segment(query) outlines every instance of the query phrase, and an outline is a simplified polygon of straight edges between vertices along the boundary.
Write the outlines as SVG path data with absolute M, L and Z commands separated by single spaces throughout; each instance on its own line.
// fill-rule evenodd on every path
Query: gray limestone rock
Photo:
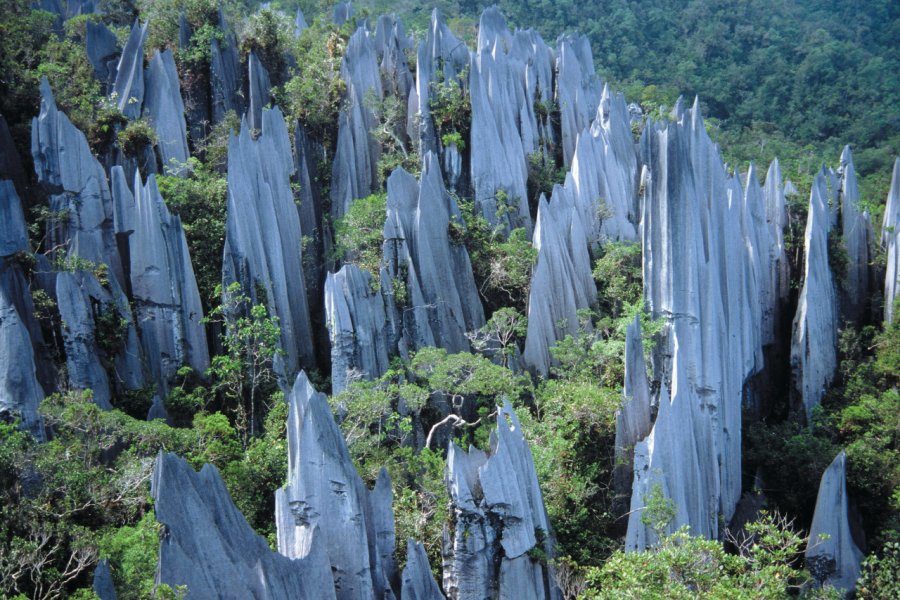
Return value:
M 407 542 L 407 554 L 406 565 L 403 570 L 401 600 L 446 600 L 431 572 L 428 558 L 423 545 L 409 538 Z
M 845 146 L 840 159 L 841 189 L 841 230 L 847 253 L 847 274 L 842 286 L 841 303 L 842 316 L 856 323 L 860 322 L 866 312 L 866 304 L 869 299 L 870 281 L 870 249 L 874 236 L 868 212 L 859 206 L 860 196 L 850 146 Z
M 788 190 L 788 181 L 783 183 L 779 163 L 776 158 L 770 165 L 766 175 L 764 190 L 766 206 L 766 218 L 769 228 L 769 238 L 770 242 L 769 261 L 773 268 L 769 272 L 768 290 L 778 309 L 787 302 L 790 292 L 790 264 L 785 251 L 784 234 L 784 229 L 787 224 L 788 216 L 786 208 L 786 194 Z M 772 327 L 776 325 L 779 316 L 776 312 L 772 319 Z
M 151 59 L 147 73 L 143 115 L 150 123 L 157 135 L 156 149 L 163 166 L 163 174 L 181 175 L 186 173 L 186 164 L 190 155 L 187 142 L 187 129 L 184 115 L 185 110 L 181 95 L 178 75 L 173 57 L 172 51 L 168 49 L 160 53 L 158 50 Z
M 327 274 L 325 289 L 325 309 L 327 326 L 330 334 L 332 365 L 332 390 L 335 395 L 346 389 L 352 375 L 361 374 L 369 378 L 378 378 L 388 369 L 398 335 L 397 326 L 387 306 L 386 289 L 382 287 L 378 290 L 373 289 L 371 274 L 360 269 L 355 264 L 347 264 L 336 273 Z
M 94 573 L 92 587 L 93 592 L 102 600 L 117 600 L 117 596 L 109 566 L 108 560 L 104 559 L 98 563 Z
M 107 264 L 112 276 L 121 283 L 124 277 L 113 229 L 113 204 L 104 169 L 92 154 L 85 137 L 57 107 L 47 80 L 43 79 L 41 85 L 41 108 L 39 116 L 33 119 L 31 149 L 38 180 L 49 194 L 50 209 L 57 217 L 48 221 L 48 246 L 97 264 Z
M 165 394 L 170 380 L 181 366 L 188 365 L 200 374 L 209 367 L 209 356 L 200 298 L 180 217 L 170 214 L 158 190 L 155 178 L 152 174 L 142 187 L 139 174 L 135 173 L 134 188 L 136 192 L 134 216 L 134 231 L 129 240 L 131 282 L 133 299 L 141 334 L 141 341 L 159 392 Z
M 282 114 L 277 107 L 262 112 L 262 132 L 258 139 L 253 140 L 245 119 L 239 136 L 230 137 L 228 153 L 228 208 L 223 269 L 224 289 L 234 282 L 239 282 L 243 291 L 255 303 L 266 303 L 270 315 L 278 316 L 281 329 L 281 345 L 285 353 L 280 375 L 290 381 L 300 367 L 314 367 L 311 324 L 307 305 L 302 260 L 300 220 L 290 185 L 290 178 L 294 168 L 290 142 Z M 264 297 L 258 296 L 258 290 L 265 290 Z
M 95 76 L 104 86 L 104 92 L 115 83 L 120 53 L 118 41 L 115 35 L 104 23 L 87 20 L 86 25 L 85 45 L 89 61 L 94 69 Z
M 248 57 L 249 105 L 248 118 L 249 126 L 255 130 L 262 130 L 262 109 L 269 106 L 271 98 L 270 92 L 272 87 L 268 72 L 256 55 L 255 51 L 251 51 Z
M 556 67 L 558 75 L 556 90 L 556 101 L 560 108 L 560 115 L 564 163 L 567 167 L 572 164 L 577 140 L 582 131 L 589 126 L 591 120 L 596 114 L 601 94 L 602 84 L 596 74 L 589 42 L 585 36 L 564 36 L 558 40 L 558 46 Z
M 633 468 L 634 449 L 637 443 L 649 436 L 651 425 L 651 393 L 644 356 L 639 315 L 635 315 L 635 319 L 626 329 L 625 358 L 625 375 L 622 406 L 616 413 L 615 454 L 614 485 L 617 498 L 630 498 L 634 473 Z M 618 502 L 618 512 L 624 514 L 628 505 L 627 500 Z
M 298 121 L 294 128 L 294 172 L 293 182 L 299 189 L 294 198 L 299 201 L 299 214 L 303 245 L 305 286 L 311 315 L 323 314 L 322 304 L 324 296 L 323 287 L 326 271 L 326 248 L 332 248 L 331 228 L 323 226 L 323 201 L 317 175 L 317 159 L 323 155 L 323 148 L 309 138 L 302 124 Z
M 316 600 L 335 599 L 335 593 L 327 557 L 316 533 L 304 558 L 292 559 L 270 550 L 265 540 L 254 531 L 234 505 L 216 468 L 208 464 L 196 473 L 187 462 L 173 454 L 159 453 L 152 480 L 152 492 L 156 517 L 164 533 L 161 538 L 156 581 L 173 587 L 187 585 L 187 599 L 218 598 L 228 599 L 285 600 L 293 599 Z
M 409 349 L 437 346 L 452 352 L 468 351 L 469 343 L 466 333 L 480 328 L 484 323 L 484 315 L 477 291 L 468 254 L 464 246 L 450 241 L 451 220 L 458 226 L 464 226 L 456 202 L 444 189 L 440 168 L 434 155 L 429 152 L 424 158 L 421 182 L 402 169 L 396 169 L 388 179 L 387 216 L 384 232 L 384 260 L 390 276 L 406 283 L 406 293 L 403 312 L 403 329 Z
M 299 38 L 303 31 L 308 28 L 308 25 L 302 11 L 300 7 L 298 6 L 294 21 L 294 35 Z
M 289 397 L 288 438 L 288 485 L 276 494 L 276 508 L 279 552 L 290 558 L 306 558 L 315 544 L 319 543 L 331 566 L 337 599 L 395 598 L 390 583 L 397 580 L 393 561 L 384 559 L 393 553 L 394 540 L 390 485 L 386 472 L 382 471 L 376 490 L 368 491 L 353 464 L 341 432 L 337 426 L 325 396 L 314 389 L 302 371 L 298 376 Z
M 354 16 L 355 12 L 351 2 L 346 2 L 342 3 L 339 3 L 335 5 L 332 11 L 332 22 L 339 27 L 343 25 Z
M 894 316 L 894 306 L 900 293 L 900 158 L 896 158 L 894 165 L 891 186 L 886 203 L 881 242 L 886 251 L 886 265 L 884 291 L 884 321 L 892 324 Z
M 833 224 L 829 207 L 829 193 L 826 181 L 827 174 L 823 169 L 815 177 L 812 185 L 809 211 L 804 241 L 805 257 L 803 283 L 793 323 L 791 350 L 791 362 L 794 388 L 809 420 L 813 409 L 819 402 L 833 379 L 837 365 L 836 345 L 839 322 L 836 288 L 828 257 L 828 236 Z
M 863 555 L 853 540 L 848 522 L 848 499 L 846 487 L 846 454 L 842 451 L 834 460 L 822 476 L 809 536 L 809 540 L 805 555 L 807 568 L 819 582 L 826 582 L 845 592 L 852 592 L 860 575 Z
M 122 50 L 116 72 L 116 77 L 113 89 L 116 104 L 121 112 L 130 119 L 136 119 L 140 117 L 144 98 L 144 44 L 147 38 L 149 22 L 142 25 L 136 20 L 126 43 Z
M 679 509 L 673 527 L 689 525 L 694 535 L 719 538 L 720 518 L 729 521 L 741 493 L 741 413 L 745 382 L 763 367 L 763 303 L 766 298 L 761 280 L 768 275 L 771 242 L 765 241 L 762 199 L 757 183 L 751 179 L 745 192 L 738 176 L 728 176 L 716 147 L 707 136 L 697 102 L 688 110 L 679 101 L 670 124 L 649 122 L 641 137 L 642 179 L 642 212 L 643 262 L 645 301 L 653 316 L 667 321 L 654 362 L 654 376 L 661 384 L 659 415 L 648 439 L 635 445 L 634 480 L 626 548 L 639 551 L 652 541 L 652 533 L 639 520 L 645 497 L 657 483 Z
M 341 76 L 346 84 L 346 109 L 340 112 L 337 143 L 332 167 L 331 212 L 334 220 L 345 214 L 353 200 L 368 196 L 376 189 L 378 179 L 377 168 L 380 152 L 380 146 L 369 132 L 378 124 L 371 108 L 371 98 L 380 101 L 383 97 L 382 81 L 379 69 L 374 37 L 363 23 L 351 37 L 341 65 Z
M 237 39 L 224 22 L 224 18 L 220 15 L 220 30 L 227 32 L 223 43 L 214 38 L 211 41 L 210 76 L 210 102 L 213 122 L 218 123 L 222 121 L 228 111 L 233 111 L 238 115 L 243 114 L 244 105 L 241 93 L 241 84 L 240 65 L 237 50 Z
M 21 419 L 22 426 L 40 440 L 44 440 L 43 423 L 37 408 L 44 397 L 44 391 L 37 379 L 33 348 L 29 332 L 12 301 L 5 290 L 0 289 L 0 415 L 6 416 L 14 415 Z
M 30 252 L 30 245 L 24 215 L 19 197 L 12 181 L 2 180 L 0 184 L 0 257 L 9 256 L 18 252 Z
M 467 453 L 451 442 L 448 453 L 446 479 L 456 526 L 452 532 L 445 528 L 444 539 L 444 589 L 450 599 L 485 598 L 517 598 L 558 599 L 560 593 L 546 564 L 532 559 L 527 552 L 536 548 L 545 552 L 551 560 L 554 555 L 553 540 L 530 450 L 524 438 L 520 423 L 507 401 L 497 412 L 497 430 L 491 437 L 491 453 L 487 454 L 473 448 Z
M 526 366 L 540 375 L 546 376 L 554 362 L 549 351 L 555 343 L 569 335 L 577 335 L 580 325 L 578 311 L 596 305 L 596 293 L 587 246 L 587 238 L 569 187 L 556 185 L 550 203 L 542 196 L 539 205 L 533 245 L 539 253 L 532 277 L 529 296 L 527 332 L 523 357 Z

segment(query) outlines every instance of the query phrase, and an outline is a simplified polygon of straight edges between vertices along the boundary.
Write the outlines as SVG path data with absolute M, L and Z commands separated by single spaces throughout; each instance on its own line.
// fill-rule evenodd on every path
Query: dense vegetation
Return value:
M 532 379 L 517 367 L 525 332 L 529 282 L 536 255 L 522 228 L 504 235 L 476 213 L 470 199 L 459 197 L 462 221 L 450 224 L 454 242 L 466 246 L 489 320 L 470 336 L 474 352 L 455 354 L 424 347 L 374 381 L 356 381 L 333 399 L 355 463 L 369 484 L 384 465 L 394 481 L 398 539 L 421 539 L 438 569 L 442 528 L 448 513 L 442 445 L 449 440 L 486 447 L 497 400 L 505 396 L 517 407 L 529 439 L 561 557 L 556 565 L 566 592 L 591 598 L 648 597 L 779 597 L 818 594 L 800 561 L 820 475 L 841 447 L 848 452 L 848 492 L 855 499 L 870 553 L 858 594 L 864 598 L 896 597 L 900 566 L 900 323 L 847 326 L 841 337 L 839 377 L 810 429 L 802 428 L 782 409 L 745 428 L 745 474 L 764 468 L 771 512 L 747 529 L 760 544 L 735 537 L 729 547 L 677 533 L 648 553 L 626 554 L 618 550 L 624 527 L 612 486 L 615 415 L 621 400 L 625 326 L 639 313 L 648 351 L 660 326 L 642 310 L 641 248 L 633 244 L 608 244 L 594 257 L 599 307 L 580 316 L 579 331 L 551 349 L 556 364 L 547 379 Z M 170 209 L 182 218 L 211 332 L 222 332 L 221 316 L 239 305 L 246 315 L 224 333 L 209 372 L 180 371 L 166 401 L 174 426 L 132 418 L 126 399 L 116 399 L 116 410 L 103 412 L 90 402 L 90 394 L 64 393 L 48 398 L 41 409 L 54 437 L 41 445 L 12 425 L 0 423 L 0 595 L 40 598 L 89 597 L 90 574 L 99 557 L 109 558 L 121 598 L 178 595 L 152 586 L 159 535 L 148 493 L 152 461 L 160 450 L 177 452 L 198 467 L 207 461 L 218 467 L 236 504 L 254 528 L 274 545 L 273 493 L 286 477 L 285 423 L 287 410 L 272 371 L 279 321 L 236 291 L 219 289 L 227 193 L 226 156 L 228 134 L 241 126 L 235 114 L 191 140 L 187 177 L 159 176 L 159 187 Z M 776 155 L 800 189 L 788 234 L 798 265 L 809 179 L 823 161 L 834 162 L 843 143 L 853 143 L 865 198 L 878 224 L 892 160 L 900 151 L 900 47 L 896 42 L 900 6 L 891 2 L 717 2 L 661 0 L 584 3 L 545 1 L 499 3 L 514 24 L 537 27 L 547 39 L 576 28 L 590 37 L 598 72 L 657 118 L 682 94 L 700 94 L 712 132 L 733 164 L 766 163 Z M 195 31 L 190 45 L 175 55 L 186 98 L 209 75 L 209 40 L 222 41 L 216 0 L 99 1 L 105 15 L 71 18 L 58 36 L 52 14 L 32 9 L 30 0 L 9 0 L 0 14 L 0 108 L 27 163 L 30 120 L 38 111 L 38 81 L 46 75 L 62 109 L 87 136 L 98 155 L 115 146 L 134 157 L 152 140 L 152 130 L 139 120 L 128 126 L 103 93 L 86 58 L 83 32 L 87 19 L 102 19 L 123 40 L 135 16 L 150 22 L 150 47 L 175 47 L 181 11 Z M 222 1 L 244 58 L 253 49 L 270 70 L 276 100 L 318 145 L 316 176 L 326 198 L 344 86 L 338 71 L 353 26 L 335 27 L 327 18 L 328 3 L 316 0 L 271 2 L 273 9 L 303 9 L 312 26 L 295 39 L 291 18 L 269 9 L 248 17 L 255 2 Z M 374 274 L 380 268 L 385 195 L 383 190 L 354 204 L 332 227 L 334 243 L 325 262 L 353 262 Z M 379 125 L 371 134 L 382 147 L 381 180 L 397 165 L 415 171 L 415 150 L 391 133 L 402 111 L 396 105 L 372 104 Z M 448 85 L 437 98 L 447 116 L 441 136 L 464 152 L 470 109 L 458 87 Z M 431 10 L 416 2 L 376 0 L 357 4 L 376 13 L 395 11 L 415 36 L 423 33 Z M 434 2 L 469 42 L 485 1 Z M 547 191 L 560 179 L 559 165 L 535 159 L 530 176 L 529 191 Z M 39 253 L 43 197 L 34 189 L 24 200 L 31 210 L 35 251 Z M 671 510 L 661 501 L 652 515 L 665 527 Z M 456 419 L 442 418 L 437 401 L 451 402 Z M 328 376 L 314 372 L 316 384 L 328 390 Z M 770 400 L 772 406 L 788 406 L 787 396 Z

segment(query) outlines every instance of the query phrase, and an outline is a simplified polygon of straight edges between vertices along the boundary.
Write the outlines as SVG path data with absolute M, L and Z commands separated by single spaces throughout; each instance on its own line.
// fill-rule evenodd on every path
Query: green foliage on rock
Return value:
M 387 197 L 384 192 L 353 201 L 346 214 L 334 222 L 335 239 L 334 250 L 334 259 L 352 263 L 373 275 L 373 285 L 377 285 L 382 259 L 383 233 L 387 212 Z

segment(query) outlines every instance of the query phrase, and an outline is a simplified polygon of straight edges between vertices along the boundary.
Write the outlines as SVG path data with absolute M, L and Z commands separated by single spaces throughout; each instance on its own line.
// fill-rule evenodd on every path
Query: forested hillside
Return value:
M 162 0 L 5 0 L 0 15 L 0 598 L 547 598 L 896 598 L 900 592 L 900 7 L 896 2 L 602 1 L 487 2 Z

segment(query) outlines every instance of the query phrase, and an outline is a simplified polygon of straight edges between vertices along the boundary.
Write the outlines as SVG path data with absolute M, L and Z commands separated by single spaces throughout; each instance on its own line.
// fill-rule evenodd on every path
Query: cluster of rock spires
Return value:
M 298 123 L 292 144 L 282 112 L 271 108 L 270 76 L 254 52 L 247 59 L 247 114 L 228 147 L 228 211 L 223 283 L 233 283 L 279 318 L 284 355 L 276 366 L 284 384 L 316 363 L 313 314 L 322 314 L 329 330 L 333 392 L 338 394 L 357 373 L 372 379 L 387 371 L 391 358 L 431 345 L 455 352 L 470 349 L 466 335 L 486 321 L 468 255 L 455 236 L 466 227 L 452 191 L 471 193 L 482 216 L 502 231 L 524 226 L 538 252 L 530 290 L 524 364 L 536 375 L 550 372 L 552 344 L 579 329 L 579 311 L 597 303 L 590 253 L 609 240 L 642 242 L 646 308 L 666 324 L 651 360 L 655 381 L 649 381 L 638 319 L 627 328 L 625 399 L 617 417 L 615 486 L 622 514 L 631 508 L 625 547 L 639 551 L 654 542 L 654 534 L 640 521 L 646 498 L 657 485 L 678 509 L 672 528 L 689 525 L 694 534 L 718 539 L 741 494 L 741 414 L 748 380 L 764 369 L 764 348 L 775 343 L 790 290 L 784 236 L 786 183 L 775 160 L 762 187 L 752 166 L 743 180 L 724 165 L 703 124 L 698 107 L 675 106 L 671 122 L 648 123 L 636 148 L 630 108 L 596 78 L 589 46 L 584 37 L 562 37 L 554 51 L 534 31 L 509 31 L 496 8 L 482 14 L 474 53 L 435 15 L 417 54 L 415 79 L 405 59 L 412 42 L 394 18 L 379 18 L 375 31 L 360 22 L 341 65 L 348 100 L 340 117 L 331 191 L 332 218 L 378 187 L 379 147 L 370 132 L 377 122 L 372 103 L 396 96 L 408 110 L 405 130 L 392 132 L 422 158 L 421 180 L 399 168 L 388 179 L 383 265 L 375 275 L 349 263 L 333 274 L 304 267 L 306 247 L 322 265 L 328 243 L 322 199 L 311 174 L 317 150 Z M 46 238 L 55 263 L 39 256 L 33 282 L 59 305 L 69 388 L 92 390 L 93 402 L 106 409 L 117 394 L 155 386 L 158 395 L 150 416 L 166 417 L 162 404 L 170 379 L 182 364 L 203 373 L 210 361 L 202 308 L 181 221 L 167 210 L 153 173 L 185 174 L 190 139 L 199 139 L 229 111 L 244 114 L 241 65 L 234 36 L 220 14 L 225 41 L 212 40 L 209 85 L 191 89 L 187 110 L 171 51 L 155 52 L 144 69 L 147 26 L 136 23 L 121 51 L 110 29 L 87 22 L 88 58 L 128 119 L 146 118 L 158 140 L 140 156 L 93 156 L 84 135 L 58 109 L 46 80 L 41 85 L 41 112 L 32 125 L 32 153 L 38 180 L 50 199 Z M 256 535 L 231 502 L 213 466 L 197 472 L 179 458 L 161 454 L 152 483 L 158 520 L 167 527 L 160 554 L 159 583 L 187 584 L 192 597 L 442 598 L 423 547 L 410 539 L 404 572 L 396 570 L 391 487 L 385 472 L 370 492 L 356 473 L 326 401 L 300 374 L 289 395 L 289 485 L 277 493 L 278 554 Z M 444 533 L 443 590 L 452 598 L 491 597 L 557 598 L 552 572 L 532 555 L 552 552 L 552 536 L 530 454 L 516 416 L 504 405 L 489 453 L 449 447 L 447 479 L 455 517 Z M 838 173 L 824 168 L 814 178 L 804 241 L 803 283 L 794 317 L 790 351 L 796 407 L 808 421 L 835 374 L 837 333 L 842 320 L 859 321 L 879 306 L 871 300 L 871 223 L 861 207 L 852 156 L 846 147 Z M 32 303 L 22 255 L 31 251 L 17 186 L 25 178 L 0 120 L 0 199 L 0 412 L 19 414 L 25 427 L 43 439 L 38 402 L 56 389 L 56 372 Z M 819 577 L 849 590 L 858 574 L 860 555 L 849 534 L 842 454 L 823 475 L 807 557 Z M 431 113 L 435 86 L 453 81 L 470 95 L 472 108 L 470 152 L 443 142 Z M 890 322 L 900 279 L 900 160 L 896 162 L 880 241 L 887 251 L 883 317 Z M 569 173 L 548 199 L 539 198 L 534 224 L 526 196 L 529 155 L 551 156 L 557 146 Z M 847 273 L 834 274 L 829 257 L 831 231 L 839 232 L 847 254 Z M 334 9 L 336 24 L 353 18 L 348 3 Z M 108 567 L 98 570 L 98 589 L 110 591 Z M 193 33 L 183 18 L 179 45 L 186 49 Z M 69 2 L 65 13 L 94 10 L 90 3 Z M 560 130 L 551 126 L 551 111 L 559 110 Z M 828 544 L 815 541 L 819 532 L 831 534 Z M 296 32 L 306 26 L 298 11 Z
M 206 464 L 199 473 L 174 454 L 159 454 L 153 479 L 156 518 L 164 528 L 156 581 L 174 586 L 187 585 L 189 598 L 304 598 L 436 600 L 445 598 L 433 577 L 423 545 L 409 539 L 405 569 L 398 574 L 390 478 L 383 469 L 373 490 L 367 489 L 354 466 L 324 394 L 318 393 L 301 371 L 288 398 L 288 485 L 276 493 L 277 552 L 271 551 L 234 506 L 215 467 Z M 517 418 L 508 403 L 498 410 L 497 429 L 491 438 L 491 453 L 450 446 L 446 478 L 456 525 L 446 528 L 443 552 L 443 586 L 449 598 L 560 598 L 559 591 L 546 563 L 532 556 L 534 548 L 553 557 L 553 541 L 531 455 Z

